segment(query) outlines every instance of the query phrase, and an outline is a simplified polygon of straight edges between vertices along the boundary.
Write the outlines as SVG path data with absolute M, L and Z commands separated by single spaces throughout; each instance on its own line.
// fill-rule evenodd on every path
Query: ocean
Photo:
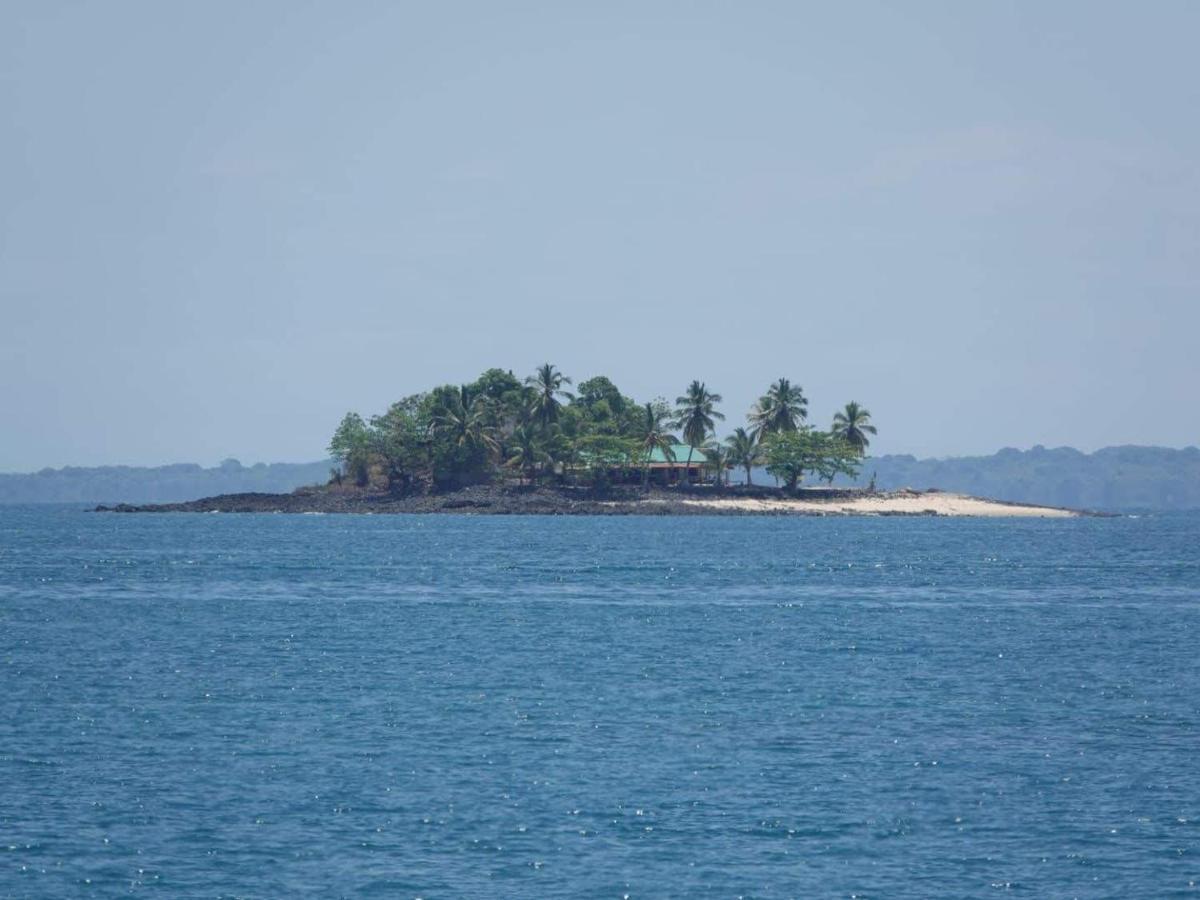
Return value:
M 943 519 L 188 515 L 101 515 L 68 507 L 0 507 L 0 897 L 746 897 L 1159 897 L 1200 896 L 1200 515 L 1028 521 Z

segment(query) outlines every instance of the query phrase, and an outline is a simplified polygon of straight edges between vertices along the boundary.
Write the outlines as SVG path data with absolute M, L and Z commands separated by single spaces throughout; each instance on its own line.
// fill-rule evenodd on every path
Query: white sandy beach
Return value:
M 1066 509 L 1009 503 L 953 493 L 934 492 L 899 491 L 836 499 L 805 499 L 803 495 L 793 498 L 760 498 L 734 497 L 703 499 L 680 499 L 683 504 L 718 509 L 739 509 L 754 512 L 790 512 L 800 514 L 851 515 L 930 515 L 949 516 L 1063 518 L 1078 516 L 1079 512 Z

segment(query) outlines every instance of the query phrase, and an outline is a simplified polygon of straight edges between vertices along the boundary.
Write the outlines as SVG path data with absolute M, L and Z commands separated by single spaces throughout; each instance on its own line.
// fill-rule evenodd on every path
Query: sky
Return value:
M 872 450 L 940 457 L 1035 445 L 1200 444 L 1200 66 L 1194 53 L 1200 10 L 1197 2 L 751 3 L 27 2 L 0 3 L 0 472 L 50 466 L 319 460 L 338 419 L 351 408 L 369 416 L 402 396 L 499 366 L 523 376 L 547 360 L 577 380 L 604 373 L 634 399 L 674 398 L 695 378 L 722 395 L 729 429 L 777 377 L 802 384 L 818 426 L 850 399 L 868 406 L 880 431 Z

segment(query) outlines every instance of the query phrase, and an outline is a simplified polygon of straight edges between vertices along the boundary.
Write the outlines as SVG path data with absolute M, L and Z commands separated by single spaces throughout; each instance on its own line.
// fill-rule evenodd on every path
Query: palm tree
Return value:
M 870 423 L 871 413 L 856 402 L 846 403 L 844 410 L 835 414 L 833 420 L 832 434 L 840 438 L 858 450 L 860 456 L 865 456 L 865 451 L 870 442 L 866 434 L 877 435 L 877 429 Z
M 549 469 L 552 473 L 558 470 L 564 482 L 572 465 L 576 463 L 577 457 L 575 443 L 563 431 L 559 424 L 554 423 L 548 426 L 539 429 L 541 445 L 546 454 L 549 465 Z
M 512 443 L 510 455 L 505 464 L 519 469 L 532 483 L 539 467 L 550 461 L 550 456 L 541 445 L 537 431 L 530 426 L 522 425 L 514 429 L 511 439 Z
M 753 427 L 752 432 L 756 440 L 762 440 L 767 434 L 796 431 L 803 420 L 807 419 L 808 401 L 799 385 L 792 385 L 788 379 L 781 378 L 770 386 L 766 394 L 758 401 L 748 417 Z
M 726 417 L 715 409 L 715 404 L 721 402 L 722 398 L 719 394 L 709 392 L 704 383 L 694 379 L 685 394 L 677 398 L 674 425 L 682 430 L 683 438 L 689 446 L 687 465 L 689 471 L 694 450 L 705 443 L 708 436 L 715 428 L 714 419 L 722 420 Z
M 737 427 L 733 434 L 726 438 L 726 443 L 729 449 L 729 461 L 731 465 L 745 468 L 748 486 L 752 484 L 751 469 L 762 462 L 764 451 L 762 445 L 756 441 L 753 435 L 747 432 L 745 428 Z
M 659 403 L 645 403 L 642 409 L 640 424 L 641 435 L 640 446 L 643 456 L 643 487 L 648 486 L 650 463 L 654 450 L 661 450 L 668 461 L 673 462 L 675 458 L 673 448 L 676 441 L 675 437 L 666 431 L 668 412 L 661 400 Z
M 714 470 L 716 485 L 721 486 L 723 479 L 727 482 L 727 471 L 731 464 L 730 460 L 731 454 L 727 446 L 717 443 L 713 443 L 701 448 L 706 460 L 706 466 Z
M 477 397 L 471 385 L 463 384 L 459 386 L 457 394 L 457 400 L 463 409 L 469 409 L 476 405 Z
M 495 436 L 494 429 L 489 422 L 489 411 L 486 404 L 477 401 L 469 406 L 463 406 L 463 398 L 469 399 L 469 395 L 465 388 L 456 395 L 452 395 L 448 402 L 435 412 L 432 422 L 432 430 L 441 436 L 446 437 L 457 447 L 481 448 L 493 456 L 499 452 L 500 446 Z
M 572 394 L 563 389 L 563 385 L 572 383 L 571 379 L 565 376 L 549 363 L 545 363 L 537 369 L 534 375 L 527 378 L 525 383 L 535 390 L 529 415 L 544 426 L 557 421 L 561 407 L 559 396 L 569 400 L 574 399 Z

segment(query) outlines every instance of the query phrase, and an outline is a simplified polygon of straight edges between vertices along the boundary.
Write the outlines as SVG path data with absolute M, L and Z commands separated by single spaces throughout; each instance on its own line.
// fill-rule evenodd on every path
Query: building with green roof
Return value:
M 700 449 L 677 443 L 671 446 L 670 453 L 661 448 L 655 448 L 647 461 L 642 452 L 626 459 L 622 465 L 612 465 L 607 472 L 612 483 L 640 483 L 647 469 L 650 480 L 663 486 L 682 483 L 699 483 L 703 478 L 706 458 Z M 591 466 L 588 452 L 580 452 L 581 462 L 586 466 Z M 689 453 L 692 457 L 689 466 Z
M 650 455 L 649 467 L 652 480 L 665 484 L 679 483 L 682 479 L 691 482 L 699 482 L 702 478 L 705 457 L 699 448 L 692 448 L 687 445 L 673 443 L 670 456 L 661 448 L 655 448 Z M 689 453 L 691 457 L 691 465 L 688 465 Z

